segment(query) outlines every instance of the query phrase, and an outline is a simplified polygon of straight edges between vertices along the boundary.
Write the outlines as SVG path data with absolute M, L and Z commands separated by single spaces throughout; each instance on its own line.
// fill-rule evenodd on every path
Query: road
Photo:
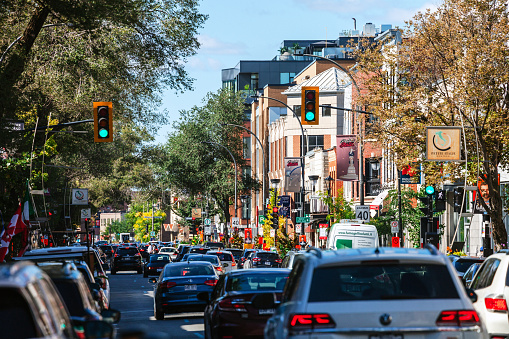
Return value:
M 119 338 L 140 339 L 157 339 L 204 338 L 203 316 L 203 312 L 193 313 L 186 313 L 166 315 L 164 320 L 160 321 L 155 320 L 153 312 L 153 284 L 149 283 L 148 279 L 139 274 L 134 271 L 119 272 L 115 275 L 109 275 L 111 294 L 110 307 L 121 311 L 121 319 L 117 326 L 119 334 Z M 142 331 L 148 335 L 144 336 L 137 335 L 128 337 L 127 332 L 133 334 L 138 331 Z

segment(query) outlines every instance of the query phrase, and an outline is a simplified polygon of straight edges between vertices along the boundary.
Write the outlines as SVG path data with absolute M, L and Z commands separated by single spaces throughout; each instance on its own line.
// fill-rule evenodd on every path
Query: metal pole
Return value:
M 402 203 L 401 184 L 401 174 L 399 170 L 398 172 L 398 215 L 399 231 L 400 243 L 400 247 L 404 247 L 403 234 L 402 214 Z
M 293 114 L 299 123 L 301 130 L 302 137 L 301 142 L 301 152 L 300 150 L 301 164 L 302 179 L 301 186 L 301 217 L 304 217 L 304 197 L 305 193 L 304 180 L 305 176 L 304 169 L 305 161 L 304 144 L 304 140 L 305 136 L 303 127 L 301 122 L 294 110 L 282 101 L 275 98 L 262 96 L 251 96 L 257 98 L 263 98 L 273 100 L 278 102 L 282 104 L 290 110 Z M 304 223 L 302 223 L 301 228 L 301 234 L 304 234 Z M 307 144 L 309 147 L 309 142 Z

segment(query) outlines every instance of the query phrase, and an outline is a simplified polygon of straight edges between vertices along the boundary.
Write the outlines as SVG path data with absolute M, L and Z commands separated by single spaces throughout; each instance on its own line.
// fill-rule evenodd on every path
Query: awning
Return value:
M 383 203 L 383 201 L 388 194 L 389 190 L 384 190 L 371 202 L 370 207 L 370 209 L 379 210 L 379 208 Z

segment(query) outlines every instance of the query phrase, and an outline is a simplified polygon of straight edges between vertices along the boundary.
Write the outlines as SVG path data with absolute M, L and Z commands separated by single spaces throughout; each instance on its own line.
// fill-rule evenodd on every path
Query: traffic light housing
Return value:
M 435 208 L 434 210 L 438 212 L 439 211 L 444 211 L 446 208 L 446 191 L 444 190 L 439 190 L 435 191 Z
M 273 221 L 272 225 L 274 229 L 278 229 L 279 225 L 279 218 L 278 211 L 278 207 L 273 207 L 272 212 Z
M 112 106 L 112 102 L 93 102 L 94 128 L 94 142 L 113 142 L 113 125 Z
M 423 213 L 426 217 L 433 216 L 433 214 L 432 201 L 433 201 L 431 196 L 427 196 L 423 197 L 418 197 L 419 201 L 420 200 L 424 207 L 421 207 L 419 208 Z
M 463 211 L 462 210 L 461 208 L 463 200 L 464 193 L 464 189 L 461 187 L 457 187 L 455 188 L 454 189 L 454 205 L 453 203 L 454 212 L 461 213 L 459 212 L 466 212 L 466 204 L 463 204 Z
M 319 87 L 303 86 L 301 90 L 301 121 L 302 125 L 319 125 Z

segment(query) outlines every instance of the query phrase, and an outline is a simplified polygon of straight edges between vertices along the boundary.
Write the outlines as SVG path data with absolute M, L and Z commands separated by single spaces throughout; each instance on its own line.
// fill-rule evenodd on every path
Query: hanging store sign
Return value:
M 289 157 L 284 158 L 285 170 L 285 192 L 301 192 L 301 185 L 302 167 L 301 158 L 293 157 L 291 158 Z
M 337 171 L 336 170 L 337 175 L 336 179 L 344 181 L 357 181 L 359 178 L 359 165 L 358 156 L 357 135 L 337 135 L 336 159 Z
M 461 127 L 451 126 L 437 126 L 435 127 L 431 126 L 427 127 L 426 136 L 426 159 L 429 161 L 461 161 Z

